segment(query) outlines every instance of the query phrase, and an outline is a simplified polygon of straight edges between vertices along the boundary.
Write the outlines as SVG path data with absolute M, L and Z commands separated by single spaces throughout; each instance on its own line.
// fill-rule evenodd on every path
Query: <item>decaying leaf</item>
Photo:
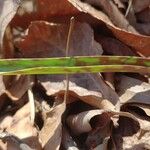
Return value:
M 86 140 L 86 147 L 87 145 L 88 149 L 93 148 L 103 143 L 103 140 L 108 137 L 115 136 L 116 136 L 116 133 L 114 131 L 114 136 L 112 132 L 113 126 L 114 128 L 118 128 L 117 131 L 119 131 L 120 136 L 131 136 L 139 131 L 139 129 L 140 129 L 138 120 L 132 115 L 130 113 L 122 112 L 116 112 L 104 110 L 91 110 L 89 111 L 81 112 L 81 113 L 74 115 L 72 115 L 68 116 L 67 120 L 67 124 L 71 130 L 72 133 L 77 136 L 83 133 L 88 133 L 88 136 Z M 118 116 L 119 114 L 119 119 L 118 126 L 116 126 L 115 121 L 115 116 Z M 130 124 L 130 129 L 129 127 Z
M 11 20 L 15 14 L 21 2 L 21 0 L 4 0 L 6 1 L 0 0 L 0 44 L 2 47 L 2 43 L 5 30 L 8 24 Z
M 44 22 L 35 22 L 33 23 L 32 23 L 29 29 L 28 34 L 23 41 L 21 41 L 18 45 L 22 52 L 25 57 L 42 57 L 47 56 L 45 57 L 65 56 L 66 35 L 67 31 L 67 26 L 61 25 L 51 24 Z M 97 81 L 92 74 L 86 74 L 84 75 L 74 75 L 70 76 L 70 83 L 69 90 L 71 91 L 72 95 L 74 95 L 80 98 L 83 97 L 82 99 L 87 102 L 94 105 L 95 106 L 100 107 L 102 98 L 102 94 L 99 92 L 102 92 L 106 90 L 107 89 L 102 87 L 107 83 L 101 82 L 102 86 Z M 100 45 L 95 41 L 94 42 L 93 32 L 91 28 L 86 24 L 84 23 L 85 24 L 76 23 L 71 37 L 69 54 L 70 56 L 85 55 L 94 55 L 98 54 L 98 55 L 102 54 L 102 49 Z M 65 76 L 61 75 L 47 75 L 43 76 L 38 76 L 37 79 L 41 82 L 42 86 L 46 89 L 48 95 L 52 95 L 62 93 L 65 89 L 65 83 L 64 85 Z M 116 99 L 116 95 L 111 98 L 109 96 L 108 92 L 106 97 L 106 92 L 104 92 L 105 97 L 109 98 L 114 102 L 111 103 L 115 104 L 117 100 Z M 40 36 L 36 36 L 38 35 L 34 33 L 38 31 L 40 34 Z
M 79 150 L 76 143 L 71 136 L 68 131 L 65 127 L 63 127 L 62 138 L 62 144 L 65 149 L 70 150 Z
M 133 6 L 136 13 L 141 11 L 144 10 L 144 9 L 149 7 L 150 5 L 150 0 L 142 0 L 144 1 L 138 0 L 134 0 L 133 2 Z
M 125 8 L 125 5 L 121 2 L 123 1 L 117 0 L 113 0 L 114 2 L 118 7 L 119 8 Z
M 106 73 L 89 74 L 83 74 L 69 75 L 69 87 L 67 101 L 63 101 L 66 89 L 66 75 L 37 75 L 34 81 L 27 76 L 0 77 L 1 84 L 0 89 L 1 100 L 0 105 L 1 112 L 0 121 L 0 129 L 5 130 L 13 136 L 16 137 L 33 149 L 41 150 L 58 149 L 79 150 L 82 142 L 85 149 L 106 150 L 110 148 L 119 150 L 150 149 L 149 139 L 150 131 L 150 104 L 149 100 L 150 94 L 150 83 L 142 81 L 136 75 L 136 78 L 118 74 Z M 133 56 L 141 55 L 150 56 L 150 37 L 141 34 L 149 35 L 149 11 L 150 0 L 112 0 L 108 1 L 104 0 L 54 0 L 32 0 L 24 1 L 22 7 L 17 11 L 21 1 L 23 0 L 0 0 L 0 46 L 5 43 L 4 51 L 7 58 L 15 56 L 29 58 L 59 57 L 66 56 L 66 45 L 69 27 L 67 23 L 70 16 L 75 15 L 79 22 L 75 22 L 69 45 L 69 56 L 83 56 L 100 55 L 105 54 L 122 56 L 126 55 Z M 17 150 L 18 147 L 13 140 L 3 143 L 0 139 L 0 149 Z M 33 115 L 31 115 L 31 107 L 29 103 L 23 104 L 28 101 L 27 94 L 28 89 L 32 90 L 32 98 L 35 97 L 32 101 L 33 111 Z M 4 43 L 2 43 L 4 33 L 8 23 L 9 26 Z M 119 77 L 120 82 L 116 83 L 113 76 Z M 13 21 L 9 24 L 16 12 L 18 12 Z M 19 32 L 19 38 L 15 35 L 15 31 Z M 34 21 L 38 19 L 44 21 Z M 82 23 L 86 21 L 90 24 Z M 79 105 L 83 105 L 80 110 Z M 85 139 L 80 141 L 80 137 Z M 24 29 L 27 29 L 25 34 Z M 11 46 L 13 47 L 11 52 Z M 33 88 L 33 82 L 35 83 Z M 117 38 L 116 40 L 113 35 Z
M 150 84 L 145 82 L 143 82 L 137 79 L 125 76 L 121 76 L 121 78 L 119 86 L 119 91 L 120 99 L 122 104 L 133 102 L 138 103 L 148 104 L 150 103 L 149 99 L 150 95 Z
M 32 147 L 30 148 L 36 148 L 37 150 L 41 150 L 41 149 L 38 139 L 37 133 L 37 129 L 31 124 L 30 119 L 30 111 L 29 104 L 26 104 L 26 105 L 16 112 L 16 113 L 12 118 L 10 121 L 9 125 L 5 126 L 2 125 L 1 127 L 5 127 L 4 128 L 7 132 L 16 136 L 22 140 L 30 146 Z M 15 150 L 19 149 L 18 148 L 17 145 L 12 142 L 14 141 L 11 141 L 7 143 L 7 149 L 10 150 L 13 148 Z
M 116 39 L 108 37 L 97 36 L 97 38 L 96 38 L 99 43 L 101 44 L 103 49 L 104 49 L 105 53 L 109 54 L 110 55 L 125 56 L 134 56 L 135 54 L 128 46 Z
M 47 16 L 60 16 L 74 14 L 78 13 L 78 11 L 73 7 L 72 6 L 70 3 L 65 0 L 60 0 L 62 1 L 57 0 L 53 1 L 54 0 L 37 0 L 37 5 L 38 5 L 37 7 L 38 11 L 37 9 L 38 13 L 39 13 L 46 17 Z
M 6 89 L 5 92 L 8 96 L 10 98 L 14 101 L 16 101 L 20 99 L 27 91 L 28 89 L 32 87 L 33 83 L 33 81 L 32 77 L 28 76 L 19 76 L 17 77 L 12 81 L 10 86 L 8 86 L 10 87 Z
M 39 134 L 39 136 L 42 146 L 44 149 L 45 150 L 49 150 L 50 146 L 52 148 L 53 146 L 53 149 L 58 150 L 60 147 L 62 135 L 62 126 L 61 119 L 62 115 L 65 110 L 65 103 L 63 102 L 60 104 L 59 104 L 56 106 L 46 114 L 46 119 L 44 123 L 44 125 Z
M 88 132 L 92 130 L 92 128 L 90 124 L 90 121 L 94 116 L 99 115 L 103 115 L 101 114 L 106 113 L 102 110 L 90 110 L 92 111 L 83 112 L 79 114 L 75 115 L 72 115 L 67 118 L 67 123 L 69 127 L 70 127 L 72 132 L 76 135 L 77 135 Z M 109 115 L 107 119 L 107 117 L 104 119 L 109 120 L 110 120 L 110 116 Z
M 142 11 L 143 12 L 137 13 L 137 15 L 136 16 L 138 21 L 142 23 L 150 23 L 150 8 L 148 8 Z
M 98 1 L 96 4 L 102 8 L 104 12 L 105 12 L 112 22 L 113 24 L 120 28 L 124 29 L 128 31 L 136 34 L 138 32 L 134 29 L 135 28 L 131 26 L 128 21 L 125 17 L 119 10 L 115 4 L 111 1 L 110 1 L 100 0 L 102 1 Z M 88 0 L 88 4 L 90 1 L 91 0 Z
M 123 137 L 123 149 L 135 150 L 148 149 L 150 148 L 149 142 L 150 138 L 149 139 L 150 131 L 149 121 L 145 120 L 146 119 L 141 119 L 141 117 L 136 115 L 137 118 L 140 124 L 141 130 L 132 136 Z
M 79 0 L 69 0 L 75 7 L 81 11 L 82 11 L 91 15 L 99 20 L 104 22 L 111 30 L 113 33 L 117 38 L 118 39 L 129 46 L 133 48 L 137 51 L 141 53 L 146 56 L 148 56 L 150 55 L 149 51 L 150 43 L 150 38 L 149 36 L 145 36 L 140 34 L 135 34 L 129 31 L 131 30 L 127 29 L 122 29 L 115 26 L 108 17 L 108 16 L 103 13 L 103 12 L 96 9 L 90 5 L 86 3 L 82 2 Z
M 52 57 L 65 56 L 65 51 L 67 36 L 68 31 L 68 27 L 67 25 L 57 24 L 50 23 L 42 21 L 35 21 L 37 22 L 32 22 L 32 23 L 29 28 L 28 34 L 19 44 L 18 42 L 18 46 L 23 54 L 24 57 Z M 71 39 L 70 44 L 69 56 L 73 56 L 84 55 L 86 52 L 86 55 L 91 55 L 102 54 L 103 51 L 100 45 L 94 39 L 93 35 L 93 31 L 88 24 L 84 23 L 83 24 L 77 23 L 75 24 Z M 35 33 L 39 32 L 40 36 Z

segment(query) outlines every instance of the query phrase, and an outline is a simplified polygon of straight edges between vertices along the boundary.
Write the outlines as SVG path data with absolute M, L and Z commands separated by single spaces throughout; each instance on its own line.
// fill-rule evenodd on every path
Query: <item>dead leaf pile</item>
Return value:
M 69 89 L 67 92 L 67 98 L 65 101 L 66 87 L 67 83 L 65 75 L 34 75 L 30 76 L 26 75 L 8 76 L 0 76 L 0 135 L 0 149 L 5 150 L 97 150 L 137 150 L 150 149 L 150 81 L 149 74 L 133 73 L 116 73 L 106 72 L 108 73 L 86 74 L 77 74 L 69 75 Z M 54 0 L 56 1 L 48 0 L 0 0 L 0 33 L 1 57 L 6 58 L 32 58 L 61 57 L 66 57 L 66 46 L 68 35 L 70 17 L 74 16 L 75 22 L 70 39 L 68 56 L 87 56 L 100 55 L 133 56 L 150 57 L 150 0 L 81 0 Z

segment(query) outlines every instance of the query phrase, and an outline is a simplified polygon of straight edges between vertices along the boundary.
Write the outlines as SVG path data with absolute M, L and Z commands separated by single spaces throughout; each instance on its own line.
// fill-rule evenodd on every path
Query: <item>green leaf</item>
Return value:
M 86 73 L 107 72 L 133 72 L 150 73 L 150 59 L 148 58 L 135 57 L 127 56 L 76 56 L 74 57 L 69 57 L 49 58 L 44 58 L 24 59 L 1 59 L 0 62 L 0 74 L 2 75 L 6 75 L 27 74 L 66 74 L 66 73 L 70 74 L 79 73 Z

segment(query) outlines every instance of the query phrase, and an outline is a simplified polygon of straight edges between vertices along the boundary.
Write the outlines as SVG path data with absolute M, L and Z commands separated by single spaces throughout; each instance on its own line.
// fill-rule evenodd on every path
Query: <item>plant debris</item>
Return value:
M 0 149 L 5 150 L 100 150 L 137 150 L 150 149 L 150 63 L 150 0 L 100 0 L 102 1 L 94 0 L 25 0 L 0 0 L 0 58 L 0 74 L 6 74 L 0 76 Z M 74 17 L 74 24 L 71 28 L 71 34 L 68 35 L 70 18 Z M 70 75 L 68 71 L 79 66 L 78 72 L 72 71 Z M 98 69 L 92 73 L 89 67 L 97 67 Z M 41 74 L 42 67 L 50 70 Z M 23 74 L 28 68 L 32 73 Z M 10 73 L 12 76 L 6 76 Z M 103 67 L 103 71 L 99 69 Z

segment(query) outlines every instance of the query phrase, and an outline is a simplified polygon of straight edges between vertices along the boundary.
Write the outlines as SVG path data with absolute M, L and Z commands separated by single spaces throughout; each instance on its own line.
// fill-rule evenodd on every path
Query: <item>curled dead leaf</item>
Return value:
M 118 85 L 119 87 L 119 93 L 118 91 L 120 98 L 122 104 L 133 102 L 137 103 L 150 104 L 149 98 L 150 96 L 150 84 L 145 82 L 143 82 L 137 79 L 125 76 L 121 76 L 120 79 L 120 84 Z
M 131 47 L 138 52 L 146 56 L 150 56 L 149 48 L 150 46 L 150 38 L 149 36 L 145 36 L 140 34 L 137 34 L 130 32 L 130 29 L 122 29 L 115 26 L 108 17 L 108 16 L 103 13 L 103 12 L 96 9 L 90 5 L 86 3 L 82 2 L 79 0 L 67 0 L 71 3 L 79 10 L 83 12 L 87 13 L 91 15 L 99 20 L 104 22 L 111 30 L 116 37 L 118 39 L 124 43 Z
M 33 86 L 33 77 L 27 76 L 18 76 L 17 78 L 17 75 L 15 79 L 14 77 L 14 79 L 11 83 L 11 85 L 7 88 L 6 88 L 5 92 L 9 98 L 10 98 L 14 101 L 16 101 L 20 100 L 20 99 L 27 91 L 27 90 Z
M 22 0 L 4 0 L 6 1 L 0 0 L 0 45 L 2 48 L 2 43 L 5 30 L 7 26 L 11 20 L 14 16 Z
M 105 112 L 102 110 L 92 110 L 90 111 L 83 112 L 81 113 L 76 115 L 72 115 L 67 118 L 67 123 L 69 127 L 70 127 L 72 132 L 76 135 L 78 135 L 82 133 L 88 132 L 92 130 L 92 128 L 90 124 L 90 120 L 93 119 L 91 118 L 97 115 L 100 115 Z
M 29 104 L 26 104 L 15 113 L 15 115 L 10 118 L 7 117 L 3 119 L 5 121 L 9 119 L 10 121 L 9 125 L 5 125 L 5 123 L 4 121 L 1 125 L 1 129 L 4 130 L 4 129 L 9 133 L 14 135 L 20 139 L 24 142 L 28 144 L 27 145 L 31 146 L 31 148 L 36 148 L 37 150 L 41 150 L 41 147 L 38 140 L 38 136 L 37 129 L 31 124 L 30 119 L 30 111 Z M 10 142 L 8 141 L 7 145 L 7 149 L 10 150 L 13 148 L 14 150 L 18 149 L 17 145 L 11 141 Z
M 48 111 L 50 112 L 46 112 L 46 119 L 44 120 L 44 124 L 40 132 L 39 133 L 40 143 L 41 141 L 42 146 L 44 149 L 45 150 L 49 150 L 50 147 L 53 147 L 53 149 L 58 150 L 60 147 L 62 136 L 62 126 L 61 119 L 62 115 L 65 110 L 65 104 L 64 102 L 60 104 L 59 104 L 56 106 L 51 110 Z
M 51 24 L 47 22 L 40 21 L 36 21 L 30 25 L 28 33 L 23 40 L 18 43 L 18 46 L 22 52 L 23 56 L 28 57 L 48 57 L 65 56 L 65 51 L 68 29 L 67 25 L 57 24 Z M 110 93 L 106 92 L 107 87 L 106 83 L 101 80 L 103 79 L 97 79 L 91 74 L 86 74 L 84 75 L 73 75 L 69 77 L 70 82 L 69 87 L 70 94 L 75 96 L 86 102 L 99 108 L 103 102 L 102 93 L 106 98 L 110 100 L 110 104 L 111 108 L 114 107 L 111 103 L 116 104 L 118 98 L 114 91 Z M 74 29 L 71 37 L 70 44 L 69 56 L 90 55 L 100 55 L 103 51 L 100 44 L 97 43 L 94 39 L 93 30 L 88 24 L 84 23 L 75 23 Z M 37 78 L 44 88 L 46 89 L 47 95 L 56 95 L 64 93 L 65 87 L 65 76 L 61 75 L 48 75 L 42 76 L 38 75 Z M 34 34 L 39 32 L 41 36 Z

